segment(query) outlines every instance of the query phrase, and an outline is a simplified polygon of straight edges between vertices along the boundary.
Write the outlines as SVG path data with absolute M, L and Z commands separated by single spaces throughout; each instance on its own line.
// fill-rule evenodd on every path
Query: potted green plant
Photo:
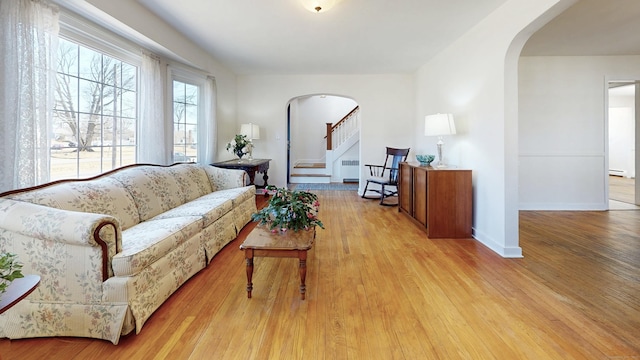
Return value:
M 246 154 L 250 152 L 252 145 L 251 139 L 248 139 L 247 135 L 243 135 L 237 134 L 234 139 L 229 142 L 226 147 L 227 151 L 228 151 L 236 155 L 240 159 Z
M 17 261 L 17 255 L 10 253 L 0 253 L 0 295 L 4 293 L 11 282 L 16 279 L 24 277 L 21 271 L 23 265 Z
M 308 230 L 318 226 L 324 229 L 323 223 L 318 219 L 317 214 L 319 207 L 317 195 L 306 191 L 300 191 L 290 190 L 269 185 L 267 189 L 272 195 L 267 206 L 256 213 L 252 215 L 252 220 L 257 222 L 261 225 L 267 226 L 272 232 L 293 230 L 291 231 Z

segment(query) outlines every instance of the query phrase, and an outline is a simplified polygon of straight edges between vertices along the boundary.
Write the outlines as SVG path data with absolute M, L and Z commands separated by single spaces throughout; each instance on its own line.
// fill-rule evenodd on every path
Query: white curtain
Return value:
M 217 149 L 217 119 L 216 115 L 217 103 L 217 89 L 215 77 L 208 76 L 204 91 L 204 114 L 205 128 L 204 126 L 205 137 L 203 151 L 204 153 L 202 157 L 199 157 L 199 163 L 204 164 L 210 164 L 216 161 Z
M 0 98 L 0 192 L 39 184 L 49 181 L 49 166 L 50 126 L 53 107 L 56 73 L 56 61 L 58 30 L 58 9 L 44 0 L 0 0 Z
M 167 164 L 171 161 L 167 141 L 167 133 L 164 112 L 164 81 L 163 76 L 165 72 L 161 71 L 160 59 L 156 56 L 149 54 L 143 52 L 140 76 L 140 82 L 141 86 L 140 93 L 140 117 L 138 127 L 137 162 L 142 163 Z

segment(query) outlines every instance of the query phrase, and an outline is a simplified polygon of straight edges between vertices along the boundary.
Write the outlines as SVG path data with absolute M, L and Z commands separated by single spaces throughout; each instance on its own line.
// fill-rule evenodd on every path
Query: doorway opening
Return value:
M 287 180 L 290 187 L 298 185 L 320 189 L 335 187 L 357 187 L 359 175 L 360 150 L 360 116 L 359 107 L 356 101 L 348 97 L 338 95 L 320 94 L 312 94 L 299 96 L 291 99 L 287 105 Z
M 609 206 L 610 210 L 621 209 L 636 209 L 640 203 L 640 195 L 639 184 L 636 180 L 636 168 L 638 164 L 638 158 L 635 151 L 638 138 L 637 131 L 640 127 L 638 123 L 639 115 L 636 110 L 638 106 L 638 85 L 640 81 L 626 80 L 610 81 L 608 85 L 608 128 L 609 139 L 608 143 L 609 165 L 608 174 L 609 182 Z

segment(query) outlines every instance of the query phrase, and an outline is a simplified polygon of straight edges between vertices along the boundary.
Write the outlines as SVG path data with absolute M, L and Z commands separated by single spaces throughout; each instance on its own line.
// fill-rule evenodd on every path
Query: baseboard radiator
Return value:
M 609 175 L 624 177 L 626 175 L 626 171 L 619 169 L 609 169 Z
M 342 160 L 341 163 L 342 167 L 341 168 L 341 174 L 344 182 L 356 182 L 359 177 L 359 160 Z

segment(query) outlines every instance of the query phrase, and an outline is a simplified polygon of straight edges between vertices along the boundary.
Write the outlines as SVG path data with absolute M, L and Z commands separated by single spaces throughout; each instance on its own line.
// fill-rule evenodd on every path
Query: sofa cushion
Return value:
M 167 211 L 151 219 L 151 220 L 190 216 L 198 216 L 202 218 L 203 222 L 203 227 L 207 227 L 212 223 L 233 209 L 233 200 L 225 196 L 220 196 L 219 192 L 214 192 Z
M 210 181 L 212 187 L 212 191 L 247 186 L 249 179 L 245 170 L 220 168 L 213 166 L 205 166 L 203 167 Z
M 112 263 L 114 275 L 119 276 L 130 276 L 136 274 L 168 253 L 187 240 L 199 233 L 202 229 L 202 218 L 198 216 L 186 216 L 171 218 L 147 220 L 122 232 L 123 246 L 123 250 L 113 257 Z
M 234 208 L 239 206 L 241 204 L 250 199 L 255 199 L 255 188 L 252 184 L 251 186 L 246 186 L 244 187 L 219 190 L 212 194 L 218 197 L 227 198 L 232 200 L 233 206 Z
M 166 167 L 154 166 L 142 166 L 140 167 L 127 168 L 113 174 L 112 177 L 122 183 L 124 187 L 128 190 L 136 203 L 139 215 L 140 221 L 145 221 L 161 213 L 185 203 L 184 198 L 179 181 L 168 171 Z
M 64 210 L 110 215 L 118 219 L 122 228 L 127 229 L 139 223 L 140 219 L 137 207 L 130 193 L 124 188 L 120 182 L 108 177 L 86 181 L 65 182 L 35 190 L 9 196 L 9 198 Z
M 212 187 L 206 172 L 200 165 L 194 164 L 178 164 L 167 168 L 167 171 L 175 177 L 181 186 L 181 194 L 183 198 L 183 202 L 185 203 L 212 192 Z

